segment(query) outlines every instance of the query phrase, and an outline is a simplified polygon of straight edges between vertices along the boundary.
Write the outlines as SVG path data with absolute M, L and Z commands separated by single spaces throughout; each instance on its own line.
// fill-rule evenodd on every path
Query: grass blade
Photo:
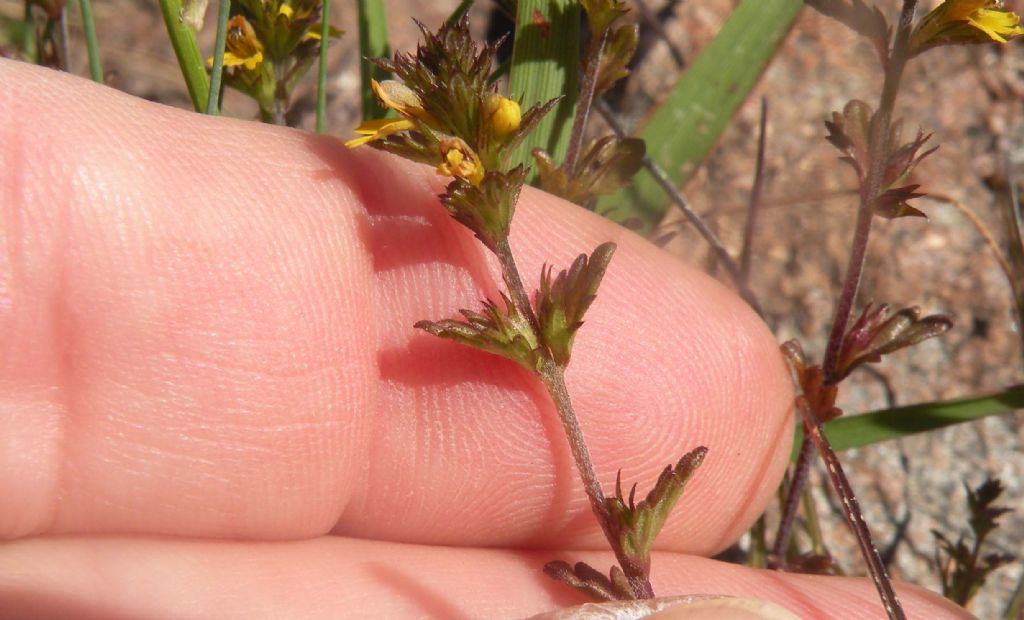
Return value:
M 225 49 L 228 18 L 230 10 L 230 0 L 220 0 L 219 4 L 218 13 L 211 80 L 205 111 L 209 115 L 219 115 L 219 94 L 221 90 L 223 71 L 223 58 Z
M 737 110 L 744 101 L 790 28 L 803 4 L 801 0 L 743 0 L 730 16 L 718 35 L 710 42 L 676 84 L 670 95 L 644 126 L 640 135 L 647 143 L 649 156 L 669 173 L 671 179 L 679 188 L 688 181 L 714 146 Z M 638 174 L 631 186 L 602 202 L 598 210 L 610 209 L 609 217 L 618 221 L 636 218 L 642 223 L 642 231 L 650 231 L 661 219 L 670 203 L 655 181 L 648 174 Z
M 371 88 L 371 80 L 381 81 L 388 78 L 388 73 L 366 59 L 385 57 L 390 54 L 388 39 L 388 28 L 386 11 L 382 0 L 357 0 L 359 33 L 362 110 L 364 120 L 382 118 L 387 112 L 377 104 L 376 97 Z
M 517 6 L 515 38 L 510 71 L 509 96 L 516 99 L 521 98 L 524 111 L 536 104 L 545 103 L 557 97 L 564 97 L 547 116 L 540 121 L 537 128 L 512 155 L 510 165 L 532 162 L 531 151 L 537 147 L 543 148 L 558 162 L 563 161 L 568 146 L 579 86 L 580 7 L 576 0 L 519 0 Z
M 207 103 L 209 91 L 209 84 L 204 63 L 196 42 L 195 36 L 191 28 L 181 20 L 182 5 L 181 0 L 159 0 L 162 16 L 195 110 L 199 112 L 203 112 Z
M 87 50 L 91 78 L 98 83 L 103 83 L 103 71 L 99 51 L 99 47 L 97 38 L 94 18 L 91 4 L 91 0 L 79 0 L 82 19 L 82 23 Z
M 318 64 L 318 74 L 316 108 L 316 133 L 324 133 L 325 129 L 326 101 L 327 91 L 327 77 L 328 45 L 330 34 L 330 18 L 331 0 L 323 0 L 320 35 L 320 44 Z
M 876 443 L 934 430 L 995 415 L 1011 412 L 1024 406 L 1024 385 L 1016 385 L 996 394 L 946 401 L 932 402 L 884 410 L 858 415 L 840 417 L 825 425 L 825 434 L 836 451 L 861 447 Z M 802 431 L 798 430 L 793 458 L 802 439 Z

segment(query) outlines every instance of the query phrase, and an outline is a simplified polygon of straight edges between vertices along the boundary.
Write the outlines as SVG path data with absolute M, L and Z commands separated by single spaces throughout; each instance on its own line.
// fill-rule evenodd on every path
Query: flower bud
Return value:
M 486 121 L 489 125 L 492 135 L 500 139 L 504 138 L 517 130 L 521 121 L 521 110 L 519 104 L 515 101 L 495 93 L 488 96 L 485 102 Z

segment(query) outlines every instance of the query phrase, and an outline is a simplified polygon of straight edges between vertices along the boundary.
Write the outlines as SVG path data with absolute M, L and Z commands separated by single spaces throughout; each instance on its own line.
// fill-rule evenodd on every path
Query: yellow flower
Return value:
M 223 67 L 228 68 L 241 66 L 250 71 L 254 71 L 263 61 L 263 47 L 251 26 L 244 16 L 236 15 L 229 20 L 226 36 L 223 60 Z M 207 64 L 212 67 L 214 58 L 210 57 Z
M 371 87 L 378 98 L 384 106 L 397 112 L 404 117 L 425 120 L 430 116 L 424 109 L 422 102 L 415 92 L 400 82 L 393 80 L 387 80 L 380 82 L 371 79 Z
M 371 79 L 371 86 L 383 105 L 399 113 L 404 118 L 398 119 L 380 119 L 365 121 L 354 131 L 364 136 L 347 141 L 345 145 L 350 149 L 384 137 L 391 134 L 416 128 L 414 120 L 420 120 L 429 124 L 432 120 L 429 114 L 423 109 L 421 100 L 413 91 L 400 82 L 392 80 L 386 80 L 381 83 Z
M 440 145 L 441 163 L 437 168 L 438 173 L 447 176 L 451 176 L 464 179 L 475 186 L 481 182 L 485 173 L 484 167 L 476 153 L 462 140 L 457 138 L 443 140 Z
M 487 120 L 492 134 L 499 139 L 506 137 L 517 130 L 521 121 L 521 112 L 520 105 L 515 101 L 494 93 L 487 97 L 484 104 Z
M 1002 9 L 999 0 L 946 0 L 919 22 L 913 34 L 911 46 L 915 53 L 934 46 L 944 44 L 996 42 L 1005 43 L 1010 39 L 1024 34 L 1024 27 L 1020 27 L 1020 17 L 1013 12 Z
M 349 148 L 354 148 L 375 140 L 380 139 L 392 134 L 412 129 L 415 127 L 414 123 L 407 119 L 399 119 L 390 118 L 386 119 L 377 119 L 364 121 L 354 131 L 362 136 L 345 142 L 345 146 Z

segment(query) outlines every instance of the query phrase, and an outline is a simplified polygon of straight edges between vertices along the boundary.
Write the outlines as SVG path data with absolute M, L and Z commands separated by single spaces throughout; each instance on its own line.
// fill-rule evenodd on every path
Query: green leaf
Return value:
M 542 148 L 553 156 L 556 161 L 564 160 L 569 140 L 578 94 L 580 20 L 578 0 L 519 0 L 517 4 L 516 27 L 509 85 L 509 96 L 520 101 L 524 109 L 559 99 L 553 113 L 546 115 L 512 155 L 509 165 L 528 164 L 533 148 Z
M 634 504 L 635 486 L 631 489 L 628 499 L 623 495 L 620 477 L 616 482 L 616 494 L 606 500 L 616 530 L 618 530 L 624 552 L 631 560 L 645 566 L 649 560 L 649 554 L 655 539 L 684 490 L 686 485 L 703 461 L 707 453 L 707 448 L 699 447 L 682 457 L 675 466 L 666 466 L 651 492 L 638 504 Z
M 844 416 L 829 422 L 823 427 L 824 433 L 836 451 L 861 447 L 884 441 L 896 439 L 914 434 L 932 431 L 946 427 L 987 417 L 1011 412 L 1024 407 L 1024 385 L 1016 385 L 996 394 L 955 400 L 924 403 L 858 415 Z M 795 461 L 802 439 L 802 430 L 798 428 L 791 458 Z
M 493 252 L 497 252 L 497 245 L 507 240 L 515 206 L 526 175 L 524 167 L 520 166 L 508 172 L 488 172 L 478 187 L 462 179 L 456 179 L 449 184 L 445 193 L 440 198 L 442 204 L 456 220 L 474 232 L 477 238 Z
M 639 30 L 636 24 L 627 24 L 617 28 L 610 33 L 601 56 L 595 88 L 595 97 L 609 89 L 619 80 L 626 78 L 629 74 L 628 64 L 632 60 L 638 44 Z
M 541 340 L 551 353 L 555 363 L 564 368 L 570 360 L 572 345 L 576 331 L 582 326 L 584 314 L 596 297 L 597 291 L 616 246 L 610 242 L 598 246 L 588 258 L 585 254 L 579 255 L 568 270 L 563 270 L 552 281 L 550 265 L 543 273 L 536 303 Z
M 204 62 L 200 54 L 194 33 L 182 18 L 182 5 L 181 0 L 160 0 L 161 13 L 188 90 L 194 109 L 198 112 L 204 111 L 208 100 L 209 83 Z
M 714 39 L 706 47 L 676 85 L 670 95 L 644 126 L 640 135 L 647 143 L 649 157 L 667 171 L 677 187 L 685 185 L 714 146 L 737 110 L 746 98 L 789 30 L 803 4 L 801 0 L 743 0 Z M 599 212 L 608 211 L 608 217 L 621 222 L 636 218 L 643 231 L 650 231 L 663 217 L 670 202 L 650 174 L 639 174 L 632 186 L 610 198 L 602 200 Z
M 371 80 L 381 81 L 389 77 L 384 69 L 368 60 L 389 56 L 387 14 L 382 0 L 357 0 L 359 35 L 361 88 L 363 120 L 382 118 L 386 112 L 377 105 L 376 98 L 371 88 Z
M 467 320 L 418 321 L 414 326 L 435 336 L 455 341 L 515 361 L 532 372 L 536 372 L 542 360 L 537 349 L 537 344 L 528 320 L 519 313 L 508 297 L 502 294 L 504 309 L 489 301 L 484 301 L 484 312 L 480 313 L 464 309 L 459 311 Z

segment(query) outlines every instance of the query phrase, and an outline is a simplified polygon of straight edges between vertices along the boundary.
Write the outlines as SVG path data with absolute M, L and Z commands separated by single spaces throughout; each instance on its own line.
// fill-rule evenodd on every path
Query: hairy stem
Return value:
M 678 207 L 707 243 L 728 272 L 740 296 L 763 318 L 764 314 L 754 293 L 746 284 L 738 265 L 715 233 L 697 212 L 693 210 L 668 177 L 664 170 L 653 161 L 649 156 L 645 155 L 642 161 L 644 166 L 674 204 Z M 618 137 L 625 137 L 625 132 L 605 102 L 597 101 L 597 108 L 603 119 Z
M 904 69 L 909 58 L 907 54 L 917 0 L 904 0 L 891 54 L 886 64 L 884 81 L 878 109 L 872 118 L 869 141 L 868 170 L 861 182 L 860 200 L 849 261 L 827 346 L 823 366 L 826 384 L 836 384 L 838 357 L 860 286 L 874 214 L 874 203 L 881 192 L 888 158 L 888 140 L 895 103 Z M 844 490 L 849 491 L 852 499 L 852 490 L 826 438 L 809 425 L 805 418 L 805 435 L 800 453 L 807 449 L 808 442 L 813 441 L 828 466 L 830 478 L 841 498 L 848 522 L 856 535 L 864 557 L 890 618 L 905 618 L 887 575 L 854 500 L 852 513 L 850 503 L 843 495 Z M 785 510 L 790 511 L 790 504 L 798 504 L 801 489 L 797 487 L 797 480 L 806 480 L 806 472 L 801 473 L 798 468 L 794 475 L 794 480 Z M 802 466 L 805 470 L 810 465 L 809 461 Z M 811 412 L 811 418 L 818 412 Z
M 601 60 L 608 37 L 609 29 L 605 28 L 590 44 L 586 60 L 586 66 L 582 77 L 581 92 L 577 103 L 576 112 L 565 159 L 562 169 L 571 177 L 575 176 L 575 169 L 576 163 L 581 153 L 584 133 L 594 100 L 598 74 Z
M 653 598 L 654 594 L 645 567 L 636 566 L 625 553 L 611 527 L 611 521 L 602 488 L 596 474 L 590 454 L 572 404 L 564 378 L 564 370 L 549 357 L 545 357 L 538 373 L 554 403 L 564 430 L 575 463 L 593 512 L 637 598 Z M 531 304 L 508 241 L 498 241 L 495 252 L 501 265 L 503 277 L 516 310 L 527 319 L 536 334 L 540 334 L 539 323 Z
M 858 502 L 839 461 L 824 436 L 815 414 L 803 398 L 798 398 L 797 407 L 803 419 L 807 434 L 815 444 L 824 461 L 831 481 L 839 497 L 844 514 L 857 539 L 861 552 L 888 616 L 892 620 L 906 620 L 906 615 L 893 588 L 877 549 L 873 543 Z
M 869 143 L 868 171 L 861 184 L 860 203 L 851 252 L 851 256 L 828 342 L 823 367 L 826 383 L 835 383 L 839 351 L 852 311 L 861 280 L 869 240 L 875 200 L 882 191 L 887 160 L 888 139 L 894 107 L 904 69 L 908 60 L 907 52 L 917 0 L 904 0 L 903 6 L 891 57 L 887 67 L 878 109 L 872 119 Z
M 784 567 L 786 563 L 786 551 L 799 504 L 800 493 L 809 473 L 809 467 L 813 450 L 813 444 L 805 433 L 794 468 L 793 479 L 788 490 L 781 518 L 771 552 L 772 560 L 775 565 Z

